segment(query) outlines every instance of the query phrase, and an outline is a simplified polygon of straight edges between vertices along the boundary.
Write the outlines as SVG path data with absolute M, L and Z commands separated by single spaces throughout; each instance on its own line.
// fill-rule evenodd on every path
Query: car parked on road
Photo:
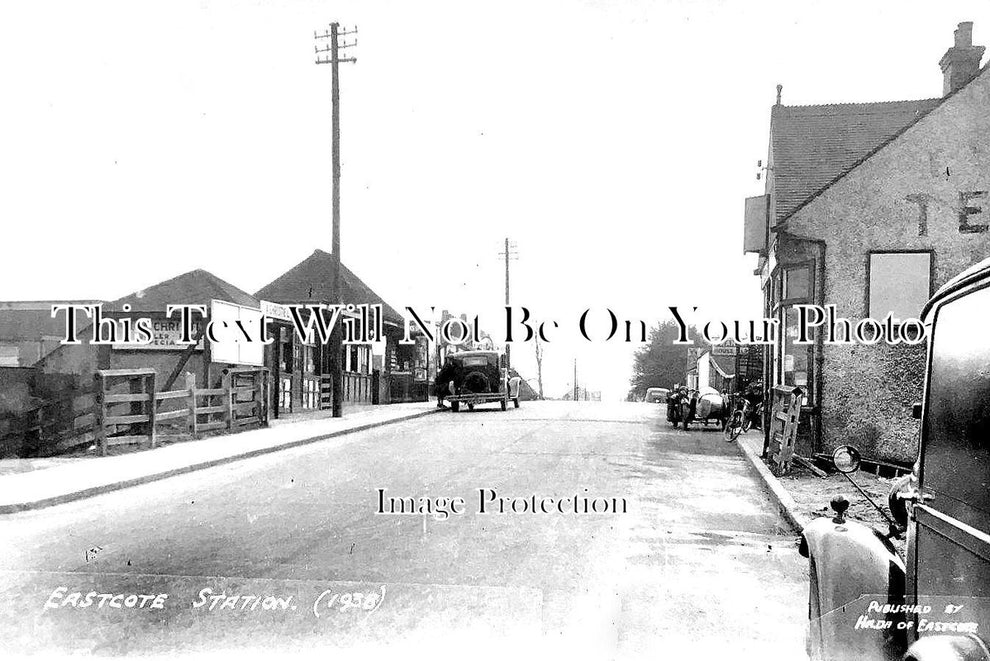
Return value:
M 670 392 L 668 388 L 652 387 L 646 390 L 644 401 L 647 403 L 665 403 Z
M 477 350 L 453 353 L 448 356 L 438 375 L 437 381 L 438 395 L 449 402 L 453 412 L 458 412 L 463 404 L 471 409 L 480 404 L 499 402 L 503 411 L 507 409 L 510 400 L 515 408 L 519 407 L 520 378 L 510 376 L 507 368 L 505 354 L 489 350 Z
M 923 403 L 914 405 L 914 415 L 921 420 L 919 450 L 913 473 L 896 482 L 888 498 L 891 528 L 881 533 L 844 517 L 849 502 L 843 498 L 833 499 L 834 518 L 821 517 L 804 528 L 800 550 L 809 560 L 810 577 L 808 651 L 812 659 L 871 661 L 885 659 L 990 661 L 990 407 L 990 263 L 988 259 L 953 279 L 934 295 L 921 314 L 929 336 Z M 858 451 L 848 446 L 837 450 L 836 466 L 851 478 L 858 465 Z M 890 540 L 907 533 L 906 554 L 900 555 Z

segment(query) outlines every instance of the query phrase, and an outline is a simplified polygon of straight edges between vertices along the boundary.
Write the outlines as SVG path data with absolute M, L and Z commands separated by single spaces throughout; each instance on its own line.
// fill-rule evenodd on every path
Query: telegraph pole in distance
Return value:
M 574 386 L 573 399 L 576 403 L 578 400 L 579 390 L 577 372 L 577 360 L 575 357 L 574 362 Z
M 508 236 L 505 240 L 504 251 L 498 256 L 504 256 L 505 264 L 505 304 L 508 308 L 510 304 L 510 294 L 509 261 L 518 259 L 518 253 L 515 249 L 517 244 L 511 243 Z M 511 351 L 510 343 L 506 342 L 506 364 L 507 368 L 511 368 Z
M 331 303 L 337 305 L 342 304 L 340 269 L 340 148 L 338 64 L 342 62 L 356 62 L 356 58 L 340 58 L 340 51 L 356 45 L 356 41 L 349 43 L 339 43 L 339 37 L 356 34 L 358 30 L 340 32 L 338 23 L 332 22 L 324 35 L 314 32 L 316 59 L 317 64 L 331 64 L 332 136 L 332 271 Z M 343 388 L 341 323 L 336 323 L 331 334 L 329 351 L 330 355 L 329 365 L 331 373 L 332 391 L 332 417 L 343 417 Z M 330 38 L 330 45 L 320 49 L 319 41 Z M 329 53 L 321 57 L 320 53 Z

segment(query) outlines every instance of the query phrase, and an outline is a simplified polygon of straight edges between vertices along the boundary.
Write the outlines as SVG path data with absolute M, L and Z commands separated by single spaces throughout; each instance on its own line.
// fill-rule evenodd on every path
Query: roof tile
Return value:
M 798 208 L 855 166 L 866 157 L 937 106 L 943 98 L 919 100 L 798 106 L 774 105 L 771 115 L 771 147 L 773 162 L 774 192 L 776 203 L 776 222 L 783 221 Z
M 307 258 L 255 293 L 256 298 L 286 304 L 327 303 L 331 302 L 332 270 L 332 257 L 330 253 L 317 249 Z M 404 318 L 341 262 L 341 289 L 344 302 L 351 304 L 381 304 L 385 320 L 398 324 L 403 324 Z

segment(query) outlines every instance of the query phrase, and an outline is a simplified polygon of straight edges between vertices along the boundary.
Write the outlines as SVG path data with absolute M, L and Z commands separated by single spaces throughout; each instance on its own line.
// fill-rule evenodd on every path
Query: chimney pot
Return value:
M 972 47 L 972 36 L 973 22 L 960 22 L 954 33 L 955 39 L 955 47 L 960 48 Z
M 947 96 L 960 89 L 972 80 L 979 72 L 981 60 L 985 50 L 984 46 L 973 46 L 972 41 L 973 22 L 960 22 L 954 33 L 954 46 L 948 49 L 939 62 L 944 77 L 943 88 L 943 96 Z

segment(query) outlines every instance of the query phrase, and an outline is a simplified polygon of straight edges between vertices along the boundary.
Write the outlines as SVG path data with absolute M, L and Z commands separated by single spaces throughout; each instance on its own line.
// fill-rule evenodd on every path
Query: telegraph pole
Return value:
M 504 256 L 505 264 L 505 304 L 508 308 L 510 304 L 510 291 L 509 264 L 510 260 L 518 259 L 518 253 L 515 249 L 517 245 L 511 242 L 507 236 L 504 246 L 504 252 L 498 254 Z M 511 348 L 510 343 L 506 342 L 506 362 L 507 368 L 511 367 Z
M 332 164 L 332 270 L 331 303 L 337 305 L 342 304 L 340 273 L 340 148 L 338 64 L 342 62 L 356 62 L 356 58 L 340 58 L 340 51 L 356 45 L 356 41 L 349 43 L 339 43 L 339 37 L 357 34 L 357 30 L 340 32 L 338 22 L 330 23 L 329 30 L 323 34 L 314 33 L 316 58 L 316 64 L 331 64 L 331 84 Z M 343 388 L 341 323 L 337 322 L 331 334 L 329 352 L 332 389 L 332 417 L 343 417 Z M 330 38 L 330 45 L 320 49 L 321 40 Z M 321 56 L 322 52 L 330 55 Z
M 579 391 L 577 371 L 577 360 L 575 357 L 574 362 L 574 386 L 573 399 L 575 402 L 578 401 Z
M 537 367 L 539 394 L 540 399 L 544 400 L 544 395 L 542 375 L 542 367 L 543 349 L 540 342 L 538 333 L 535 338 L 535 354 Z

